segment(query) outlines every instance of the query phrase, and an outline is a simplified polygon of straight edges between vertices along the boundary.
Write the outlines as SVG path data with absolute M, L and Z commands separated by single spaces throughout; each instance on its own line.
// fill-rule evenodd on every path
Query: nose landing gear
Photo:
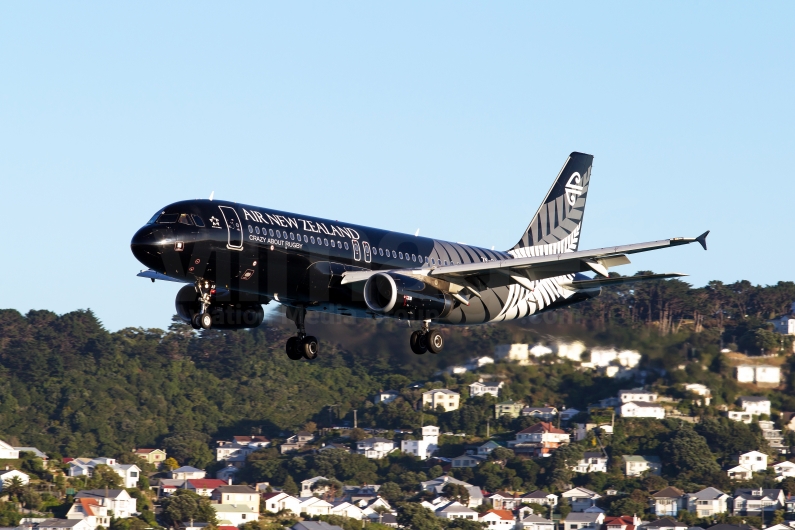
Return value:
M 424 321 L 422 329 L 412 332 L 410 339 L 410 345 L 411 349 L 415 354 L 420 355 L 424 354 L 428 351 L 434 354 L 438 353 L 443 349 L 444 343 L 444 338 L 438 330 L 430 330 L 429 325 L 430 321 Z
M 287 340 L 286 347 L 286 352 L 289 358 L 293 360 L 299 360 L 303 358 L 310 360 L 314 359 L 318 356 L 319 346 L 317 339 L 313 336 L 307 336 L 304 323 L 307 310 L 303 307 L 287 307 L 287 317 L 294 321 L 298 329 L 297 335 Z
M 191 318 L 191 324 L 194 329 L 202 329 L 209 330 L 212 326 L 212 316 L 208 311 L 210 304 L 210 299 L 213 287 L 209 282 L 202 279 L 196 279 L 195 287 L 200 305 L 200 311 Z

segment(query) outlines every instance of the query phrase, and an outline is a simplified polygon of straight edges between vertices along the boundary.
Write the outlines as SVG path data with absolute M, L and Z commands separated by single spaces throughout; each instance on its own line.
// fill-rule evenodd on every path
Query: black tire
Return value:
M 315 359 L 318 355 L 319 347 L 318 342 L 316 338 L 312 336 L 308 336 L 303 339 L 301 346 L 303 357 L 309 360 Z
M 208 312 L 200 314 L 199 322 L 202 329 L 209 330 L 212 326 L 212 315 Z
M 411 349 L 415 354 L 420 355 L 425 354 L 427 350 L 425 334 L 421 331 L 417 330 L 411 334 L 410 341 L 410 345 Z
M 196 313 L 191 319 L 191 325 L 193 329 L 197 330 L 201 329 L 201 326 L 199 321 L 200 317 L 200 314 Z
M 444 344 L 444 340 L 442 334 L 437 330 L 430 330 L 426 337 L 427 347 L 430 352 L 434 354 L 438 353 L 443 350 Z
M 291 337 L 287 340 L 286 347 L 286 352 L 288 356 L 292 360 L 299 360 L 303 357 L 302 353 L 299 348 L 300 344 L 297 337 Z

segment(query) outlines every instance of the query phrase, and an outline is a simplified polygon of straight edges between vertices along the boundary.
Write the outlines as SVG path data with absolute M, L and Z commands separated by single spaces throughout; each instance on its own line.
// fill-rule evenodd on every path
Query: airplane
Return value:
M 677 272 L 612 278 L 608 269 L 630 263 L 627 255 L 697 242 L 706 250 L 707 231 L 695 238 L 678 238 L 588 250 L 578 249 L 594 156 L 572 151 L 520 240 L 508 251 L 502 251 L 346 223 L 231 202 L 210 199 L 178 201 L 159 210 L 131 239 L 131 252 L 147 269 L 137 276 L 185 283 L 175 300 L 177 315 L 195 329 L 241 329 L 258 327 L 265 317 L 262 305 L 275 301 L 284 305 L 298 332 L 286 342 L 286 354 L 293 360 L 316 358 L 319 350 L 318 339 L 306 333 L 305 322 L 307 311 L 321 311 L 357 317 L 398 319 L 421 325 L 411 333 L 409 344 L 414 354 L 439 353 L 444 347 L 444 336 L 430 324 L 471 325 L 512 320 L 596 298 L 604 286 L 685 276 Z

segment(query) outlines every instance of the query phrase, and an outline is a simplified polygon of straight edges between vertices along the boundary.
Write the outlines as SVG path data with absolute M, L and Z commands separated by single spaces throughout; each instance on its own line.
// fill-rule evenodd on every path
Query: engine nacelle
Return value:
M 208 310 L 213 318 L 212 329 L 238 329 L 257 328 L 264 320 L 264 311 L 260 303 L 253 301 L 241 301 L 235 292 L 227 292 L 217 300 L 215 295 L 211 295 L 211 304 Z M 190 285 L 186 285 L 181 288 L 176 297 L 175 304 L 178 316 L 186 322 L 190 323 L 192 316 L 200 311 L 199 299 L 194 287 Z
M 409 320 L 421 320 L 434 319 L 446 316 L 453 309 L 453 300 L 450 295 L 439 290 L 418 279 L 402 275 L 390 273 L 377 273 L 369 277 L 364 286 L 364 298 L 369 310 L 379 313 Z

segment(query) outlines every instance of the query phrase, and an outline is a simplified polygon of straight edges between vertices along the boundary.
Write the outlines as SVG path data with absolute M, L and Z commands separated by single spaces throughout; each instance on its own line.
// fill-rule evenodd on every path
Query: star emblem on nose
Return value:
M 209 219 L 211 222 L 213 227 L 216 228 L 220 227 L 220 220 L 213 216 Z

